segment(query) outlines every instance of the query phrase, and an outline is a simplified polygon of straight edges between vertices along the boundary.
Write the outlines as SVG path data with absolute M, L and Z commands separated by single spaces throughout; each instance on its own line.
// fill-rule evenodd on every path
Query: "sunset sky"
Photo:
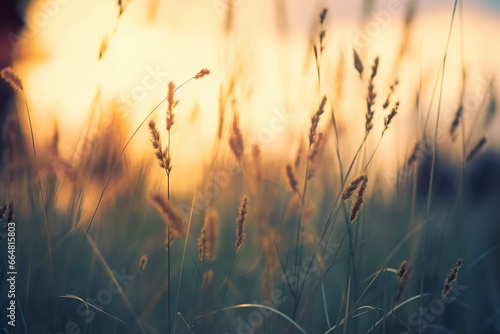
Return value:
M 49 135 L 55 120 L 59 122 L 64 140 L 61 153 L 72 152 L 75 144 L 75 134 L 80 133 L 88 119 L 92 101 L 100 86 L 101 94 L 98 111 L 105 115 L 118 104 L 121 116 L 133 130 L 165 96 L 168 80 L 180 84 L 203 68 L 211 68 L 212 74 L 202 80 L 189 83 L 176 95 L 180 99 L 173 150 L 185 153 L 177 158 L 188 165 L 195 159 L 206 158 L 215 138 L 218 119 L 218 95 L 221 82 L 227 84 L 230 75 L 237 72 L 236 107 L 240 111 L 242 126 L 247 135 L 257 139 L 276 113 L 292 115 L 286 131 L 273 134 L 273 138 L 264 142 L 268 152 L 282 149 L 282 144 L 305 129 L 319 98 L 312 47 L 320 31 L 318 15 L 324 6 L 329 10 L 325 24 L 326 38 L 322 64 L 324 81 L 321 94 L 332 94 L 337 87 L 334 81 L 341 53 L 344 58 L 344 98 L 338 108 L 340 122 L 363 118 L 364 105 L 357 76 L 352 64 L 352 48 L 356 48 L 363 58 L 368 72 L 376 54 L 381 58 L 378 80 L 380 96 L 386 95 L 390 84 L 398 77 L 401 85 L 397 95 L 401 102 L 401 115 L 398 120 L 408 131 L 390 133 L 387 146 L 399 148 L 399 158 L 406 155 L 408 136 L 415 124 L 414 103 L 420 77 L 423 81 L 421 112 L 426 113 L 444 53 L 454 1 L 419 1 L 407 58 L 397 75 L 393 65 L 399 48 L 407 1 L 377 1 L 372 11 L 361 18 L 362 2 L 249 1 L 235 0 L 231 33 L 224 32 L 228 7 L 226 0 L 196 0 L 163 3 L 155 0 L 143 2 L 131 1 L 118 21 L 118 7 L 114 1 L 90 0 L 52 1 L 32 1 L 26 15 L 29 28 L 22 35 L 16 66 L 23 78 L 36 121 L 35 132 L 40 139 Z M 480 4 L 467 2 L 463 9 L 464 62 L 467 74 L 467 97 L 472 108 L 476 108 L 488 95 L 489 81 L 493 80 L 497 95 L 500 87 L 495 78 L 499 77 L 500 50 L 497 33 L 500 29 L 500 13 L 498 3 L 492 0 Z M 458 105 L 461 81 L 461 16 L 459 7 L 452 33 L 445 76 L 443 105 L 445 128 Z M 133 147 L 142 151 L 149 144 L 145 127 L 133 142 Z M 102 60 L 97 59 L 104 36 L 108 36 L 107 48 Z M 361 128 L 348 134 L 356 142 L 362 134 Z M 154 116 L 163 121 L 164 106 Z M 193 151 L 202 152 L 194 156 Z

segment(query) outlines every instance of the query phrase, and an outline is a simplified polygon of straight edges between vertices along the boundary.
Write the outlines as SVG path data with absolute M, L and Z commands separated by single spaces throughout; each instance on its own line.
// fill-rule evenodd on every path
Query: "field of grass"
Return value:
M 1 127 L 0 190 L 1 325 L 2 333 L 325 333 L 500 333 L 500 173 L 497 62 L 488 64 L 480 84 L 472 80 L 468 70 L 478 68 L 465 50 L 463 18 L 468 14 L 461 1 L 451 2 L 441 19 L 444 39 L 435 48 L 433 61 L 423 65 L 415 22 L 421 14 L 418 1 L 406 1 L 399 12 L 374 7 L 374 1 L 363 1 L 361 27 L 384 26 L 384 15 L 398 16 L 392 23 L 400 33 L 389 50 L 377 48 L 377 44 L 329 43 L 335 33 L 335 12 L 327 6 L 314 12 L 306 48 L 302 67 L 282 74 L 284 106 L 255 114 L 268 83 L 258 68 L 259 61 L 239 39 L 234 16 L 244 0 L 216 1 L 212 5 L 222 14 L 220 64 L 214 69 L 208 64 L 180 79 L 161 83 L 162 97 L 136 119 L 129 119 L 118 97 L 106 101 L 107 86 L 100 83 L 78 131 L 67 130 L 63 120 L 56 120 L 51 127 L 41 126 L 41 117 L 23 77 L 30 71 L 7 67 L 0 74 L 15 95 Z M 110 50 L 134 1 L 118 1 L 116 26 L 101 42 L 95 61 L 105 67 L 117 60 Z M 198 90 L 212 92 L 214 105 L 191 93 Z M 276 1 L 278 9 L 285 10 L 285 1 Z

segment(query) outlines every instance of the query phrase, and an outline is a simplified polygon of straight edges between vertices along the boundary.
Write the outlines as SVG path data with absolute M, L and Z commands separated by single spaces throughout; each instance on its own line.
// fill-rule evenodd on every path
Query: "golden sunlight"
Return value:
M 500 176 L 500 117 L 498 113 L 500 90 L 500 7 L 497 0 L 462 1 L 404 0 L 313 1 L 297 0 L 4 0 L 0 6 L 0 194 L 0 256 L 8 284 L 0 290 L 10 301 L 1 305 L 3 330 L 7 333 L 311 333 L 420 333 L 430 328 L 451 333 L 499 332 L 498 283 Z
M 40 140 L 46 140 L 56 119 L 59 124 L 63 154 L 70 154 L 91 116 L 109 118 L 110 112 L 117 109 L 130 134 L 154 107 L 165 98 L 167 84 L 171 79 L 178 85 L 204 67 L 212 69 L 212 75 L 202 82 L 191 82 L 176 93 L 180 101 L 172 150 L 176 152 L 176 174 L 183 180 L 194 173 L 196 163 L 208 159 L 215 140 L 218 121 L 218 98 L 221 82 L 235 76 L 234 107 L 241 116 L 244 131 L 256 143 L 266 146 L 265 154 L 287 151 L 290 138 L 303 132 L 318 96 L 312 45 L 319 29 L 312 15 L 318 7 L 297 2 L 284 10 L 271 2 L 252 3 L 238 0 L 230 7 L 219 1 L 205 1 L 166 5 L 155 1 L 143 2 L 131 1 L 123 15 L 117 17 L 119 8 L 110 1 L 32 1 L 26 13 L 28 25 L 21 37 L 21 56 L 16 65 L 25 83 L 36 124 L 35 133 Z M 359 25 L 353 18 L 359 8 L 339 4 L 330 9 L 330 16 L 325 25 L 326 32 L 325 49 L 322 55 L 324 83 L 320 91 L 331 95 L 340 83 L 334 83 L 335 73 L 346 71 L 342 90 L 346 95 L 337 106 L 341 128 L 363 117 L 362 90 L 349 65 L 354 47 L 363 55 L 367 71 L 375 54 L 380 57 L 380 82 L 392 82 L 402 75 L 397 97 L 402 100 L 399 122 L 405 124 L 404 130 L 396 130 L 383 144 L 386 148 L 397 149 L 398 155 L 380 153 L 380 162 L 387 168 L 387 158 L 397 156 L 404 160 L 409 133 L 414 131 L 415 120 L 412 103 L 422 80 L 426 84 L 421 93 L 420 113 L 426 113 L 445 50 L 450 18 L 450 8 L 425 5 L 411 28 L 407 47 L 408 55 L 399 68 L 395 68 L 404 24 L 405 7 L 402 2 L 390 1 L 377 8 Z M 463 27 L 457 24 L 452 31 L 444 87 L 446 94 L 442 109 L 448 113 L 458 105 L 462 60 L 466 67 L 468 88 L 481 100 L 488 90 L 488 82 L 498 74 L 489 70 L 500 56 L 500 46 L 482 41 L 493 41 L 500 25 L 495 15 L 485 13 L 485 9 L 471 7 L 463 18 Z M 147 145 L 147 133 L 144 126 L 131 144 L 140 158 Z M 232 31 L 224 32 L 226 16 L 230 9 L 234 14 Z M 353 141 L 359 140 L 361 133 L 351 132 L 346 135 Z M 155 113 L 155 119 L 160 120 L 165 109 L 163 104 Z M 380 96 L 387 92 L 388 86 L 379 88 Z M 434 115 L 437 108 L 435 101 L 431 108 Z M 279 131 L 284 124 L 289 131 Z

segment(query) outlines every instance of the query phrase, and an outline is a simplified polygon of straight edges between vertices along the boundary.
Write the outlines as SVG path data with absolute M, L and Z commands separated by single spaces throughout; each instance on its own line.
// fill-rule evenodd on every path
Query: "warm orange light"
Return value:
M 133 0 L 118 20 L 117 4 L 97 0 L 32 2 L 26 15 L 28 24 L 20 51 L 23 56 L 17 63 L 35 119 L 35 132 L 39 140 L 45 140 L 56 118 L 60 126 L 62 154 L 70 155 L 89 120 L 92 107 L 97 114 L 109 119 L 113 109 L 127 125 L 131 133 L 153 108 L 166 97 L 168 81 L 174 81 L 177 86 L 203 68 L 211 69 L 211 76 L 188 83 L 175 94 L 180 101 L 172 134 L 175 179 L 190 189 L 200 161 L 206 162 L 212 157 L 219 119 L 218 99 L 221 82 L 227 89 L 232 74 L 235 78 L 234 102 L 226 113 L 226 124 L 230 123 L 233 112 L 238 112 L 247 144 L 260 143 L 265 158 L 281 154 L 283 161 L 292 157 L 298 145 L 297 136 L 306 136 L 311 116 L 324 93 L 335 100 L 336 87 L 341 84 L 345 96 L 335 108 L 347 142 L 358 145 L 362 137 L 364 118 L 365 107 L 362 87 L 352 64 L 352 49 L 357 48 L 368 72 L 374 56 L 380 56 L 380 67 L 376 82 L 379 99 L 384 98 L 390 84 L 398 77 L 400 83 L 396 98 L 401 102 L 400 112 L 394 122 L 399 124 L 388 132 L 374 163 L 385 168 L 395 169 L 408 153 L 407 149 L 415 141 L 416 111 L 412 109 L 420 79 L 425 85 L 421 93 L 421 120 L 428 109 L 433 87 L 444 53 L 452 8 L 418 13 L 413 30 L 413 37 L 399 73 L 394 73 L 404 11 L 393 3 L 372 12 L 363 24 L 357 25 L 352 13 L 358 11 L 342 5 L 330 9 L 325 25 L 326 34 L 322 59 L 323 81 L 319 93 L 312 47 L 319 30 L 318 22 L 308 22 L 317 8 L 304 2 L 289 8 L 286 24 L 279 26 L 272 3 L 236 2 L 233 32 L 224 32 L 224 11 L 209 1 L 198 1 L 194 6 L 157 4 L 155 15 L 151 15 L 150 4 Z M 478 105 L 486 95 L 487 82 L 499 71 L 495 61 L 500 58 L 500 47 L 494 42 L 500 23 L 494 15 L 472 7 L 464 14 L 463 55 L 467 72 L 470 104 Z M 460 26 L 457 21 L 454 27 L 446 65 L 445 94 L 442 104 L 443 122 L 447 122 L 458 101 L 461 80 L 462 50 Z M 131 152 L 140 159 L 151 150 L 145 125 L 132 142 Z M 369 148 L 375 147 L 385 115 L 380 109 L 374 120 L 377 124 Z M 344 58 L 344 83 L 334 81 L 341 53 Z M 159 122 L 165 122 L 165 103 L 152 116 Z M 329 128 L 330 106 L 320 127 Z M 436 101 L 431 108 L 434 116 L 437 108 Z M 99 50 L 104 51 L 102 59 L 98 61 Z M 98 91 L 99 97 L 93 106 Z

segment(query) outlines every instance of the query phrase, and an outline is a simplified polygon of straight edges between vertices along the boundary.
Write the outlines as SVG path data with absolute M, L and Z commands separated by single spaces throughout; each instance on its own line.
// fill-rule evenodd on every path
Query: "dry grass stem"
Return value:
M 291 190 L 298 194 L 299 194 L 298 186 L 298 182 L 296 174 L 296 172 L 292 166 L 291 164 L 287 164 L 285 168 L 286 177 Z
M 375 57 L 374 64 L 373 63 L 371 76 L 368 85 L 368 93 L 366 99 L 367 104 L 366 121 L 365 127 L 367 134 L 373 127 L 373 118 L 375 110 L 374 109 L 375 100 L 377 95 L 374 88 L 374 83 L 373 81 L 377 73 L 378 69 L 379 61 L 379 57 Z
M 379 57 L 376 57 L 374 60 L 374 64 L 372 66 L 372 71 L 370 79 L 372 81 L 375 77 L 377 73 L 378 69 L 379 61 Z
M 451 268 L 451 269 L 444 282 L 444 285 L 441 293 L 442 297 L 446 297 L 452 290 L 457 278 L 459 272 L 462 265 L 463 261 L 460 257 L 455 266 Z
M 209 70 L 205 68 L 201 70 L 194 76 L 194 79 L 200 79 L 210 74 L 210 70 Z
M 486 144 L 487 140 L 485 136 L 483 136 L 479 141 L 473 148 L 469 153 L 466 158 L 466 162 L 469 162 L 475 158 L 479 152 L 483 147 Z
M 398 279 L 400 279 L 405 275 L 407 274 L 407 264 L 406 260 L 403 260 L 398 270 L 397 275 Z
M 23 87 L 21 79 L 20 79 L 10 66 L 5 68 L 3 68 L 0 72 L 0 76 L 7 82 L 15 89 L 21 91 L 23 91 Z
M 319 45 L 313 44 L 313 49 L 315 58 L 318 77 L 319 82 L 320 80 L 320 70 L 321 56 L 324 49 L 324 45 L 323 43 L 326 33 L 326 32 L 323 28 L 323 24 L 326 17 L 327 11 L 326 7 L 320 14 L 320 21 L 321 29 L 322 29 L 319 34 Z
M 319 123 L 320 117 L 324 112 L 324 108 L 327 100 L 327 96 L 324 96 L 321 101 L 319 108 L 311 118 L 311 125 L 309 133 L 309 142 L 311 146 L 315 141 L 316 139 L 316 131 Z
M 361 60 L 356 50 L 354 48 L 353 50 L 354 62 L 354 66 L 358 73 L 361 78 L 362 74 L 364 68 Z
M 181 213 L 168 201 L 161 196 L 157 194 L 151 195 L 151 199 L 156 206 L 157 209 L 163 217 L 165 224 L 166 229 L 169 229 L 170 233 L 170 239 L 164 241 L 168 251 L 175 238 L 181 236 L 185 234 L 185 230 Z M 169 234 L 169 233 L 166 233 L 166 237 Z
M 393 119 L 397 114 L 398 112 L 399 104 L 400 104 L 398 100 L 395 105 L 392 109 L 390 113 L 384 118 L 384 129 L 382 133 L 383 134 L 385 133 Z
M 210 207 L 205 214 L 205 220 L 200 236 L 198 240 L 199 260 L 202 261 L 206 259 L 209 261 L 214 261 L 216 258 L 217 252 L 218 232 L 218 214 L 216 210 Z
M 407 282 L 409 277 L 410 269 L 406 261 L 404 259 L 400 265 L 397 275 L 397 277 L 398 283 L 395 295 L 394 300 L 395 303 L 399 303 L 403 295 L 405 289 L 407 285 Z
M 294 167 L 297 171 L 300 166 L 302 153 L 303 153 L 304 147 L 303 141 L 301 141 L 300 144 L 299 148 L 298 148 L 296 156 L 294 162 Z
M 397 86 L 399 82 L 397 79 L 390 87 L 389 90 L 389 92 L 383 105 L 383 109 L 384 109 L 388 108 L 391 102 L 392 95 L 394 94 L 395 89 Z
M 322 149 L 324 144 L 324 137 L 323 133 L 319 132 L 317 136 L 316 140 L 312 147 L 309 157 L 308 156 L 309 168 L 307 178 L 310 179 L 313 177 L 314 173 L 314 163 L 315 159 Z
M 367 177 L 366 173 L 362 173 L 350 182 L 350 184 L 346 187 L 345 188 L 343 192 L 342 197 L 343 200 L 347 200 L 352 197 L 354 193 L 358 188 L 361 183 L 366 181 Z
M 350 212 L 350 222 L 352 223 L 356 220 L 359 215 L 360 211 L 364 204 L 365 200 L 365 193 L 368 180 L 368 177 L 361 182 L 361 183 L 355 200 L 353 201 Z
M 244 144 L 243 137 L 239 124 L 239 117 L 235 114 L 233 118 L 233 123 L 231 129 L 231 134 L 229 140 L 229 144 L 232 151 L 234 155 L 238 161 L 242 161 L 244 153 Z
M 236 237 L 235 250 L 237 254 L 240 249 L 242 244 L 246 236 L 246 221 L 248 213 L 248 204 L 249 200 L 248 196 L 244 195 L 242 199 L 240 207 L 238 216 L 236 220 Z
M 321 13 L 320 16 L 320 24 L 323 24 L 325 20 L 327 13 L 328 9 L 326 8 L 324 8 Z
M 162 148 L 161 137 L 158 129 L 154 120 L 150 120 L 148 124 L 149 129 L 151 134 L 151 142 L 153 147 L 155 151 L 155 155 L 158 161 L 161 168 L 165 170 L 167 174 L 171 174 L 170 173 L 172 167 L 171 164 L 171 160 L 168 154 L 168 147 Z
M 421 143 L 419 140 L 415 145 L 413 150 L 408 159 L 406 163 L 406 168 L 409 169 L 413 167 L 419 158 L 420 153 L 420 149 Z
M 108 43 L 109 37 L 106 33 L 103 38 L 100 45 L 98 57 L 98 61 L 100 61 L 103 57 L 107 50 L 108 46 Z
M 322 132 L 318 132 L 316 140 L 313 146 L 310 154 L 308 158 L 308 159 L 311 165 L 313 163 L 316 157 L 319 153 L 323 147 L 324 141 L 324 136 Z
M 463 107 L 464 106 L 460 105 L 456 112 L 452 123 L 450 129 L 450 135 L 453 141 L 457 140 L 456 139 L 456 131 L 460 123 L 461 118 L 463 113 Z
M 168 84 L 167 102 L 168 104 L 166 123 L 166 128 L 168 132 L 170 132 L 172 125 L 173 127 L 175 117 L 174 110 L 177 105 L 178 105 L 179 101 L 174 99 L 175 85 L 171 80 Z

